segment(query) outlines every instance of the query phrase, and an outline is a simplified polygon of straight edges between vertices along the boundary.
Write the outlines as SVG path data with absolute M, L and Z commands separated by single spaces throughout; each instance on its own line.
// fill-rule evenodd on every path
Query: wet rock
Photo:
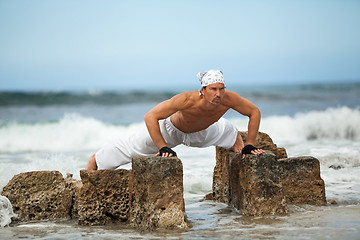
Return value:
M 281 183 L 280 168 L 274 154 L 268 152 L 258 156 L 249 154 L 243 159 L 242 154 L 237 154 L 231 159 L 230 164 L 229 178 L 230 200 L 229 198 L 230 205 L 235 207 L 242 215 L 259 216 L 271 214 L 283 214 L 288 212 L 285 195 L 284 195 Z
M 302 157 L 288 158 L 278 160 L 280 172 L 283 191 L 286 196 L 288 204 L 301 204 L 322 205 L 326 205 L 325 188 L 325 184 L 323 180 L 320 175 L 320 164 L 319 160 L 313 157 L 307 156 Z
M 320 175 L 320 163 L 316 158 L 310 157 L 285 158 L 279 159 L 269 151 L 264 154 L 258 156 L 254 155 L 246 155 L 246 159 L 242 159 L 242 154 L 238 154 L 222 148 L 216 148 L 216 164 L 213 176 L 213 200 L 223 202 L 235 207 L 243 214 L 248 215 L 261 215 L 277 213 L 287 213 L 287 204 L 301 204 L 326 205 L 325 189 L 325 185 Z
M 223 202 L 229 204 L 229 198 L 230 200 L 229 191 L 229 167 L 230 160 L 234 157 L 235 153 L 220 147 L 216 147 L 216 163 L 213 174 L 213 200 L 216 201 Z M 275 145 L 269 135 L 265 133 L 259 132 L 256 138 L 255 146 L 264 150 L 268 150 L 275 154 L 277 159 L 286 158 L 287 156 L 286 150 L 283 148 L 278 148 L 276 144 Z M 240 135 L 245 143 L 247 136 L 247 132 L 243 132 L 239 131 Z
M 205 195 L 205 197 L 200 201 L 214 200 L 213 197 L 213 193 L 209 193 Z
M 67 178 L 66 176 L 65 181 L 67 184 L 68 189 L 72 192 L 72 205 L 70 213 L 70 218 L 73 219 L 78 219 L 79 217 L 79 204 L 78 200 L 79 192 L 82 186 L 83 186 L 82 181 L 73 179 L 73 175 L 69 173 L 67 173 Z
M 132 197 L 132 206 L 130 212 L 130 224 L 135 227 L 144 230 L 151 230 L 159 228 L 176 228 L 185 229 L 188 227 L 183 196 L 183 169 L 181 161 L 175 157 L 166 158 L 158 157 L 145 157 L 141 158 L 134 158 L 132 162 Z
M 117 170 L 99 170 L 95 171 L 85 170 L 80 170 L 81 181 L 75 181 L 70 173 L 65 180 L 58 171 L 45 171 L 31 172 L 15 175 L 4 188 L 2 194 L 9 199 L 15 211 L 18 215 L 17 221 L 51 220 L 60 218 L 77 219 L 80 225 L 103 225 L 111 223 L 120 224 L 130 224 L 136 228 L 153 230 L 159 228 L 179 228 L 183 229 L 188 227 L 183 196 L 183 173 L 181 161 L 177 158 L 146 157 L 133 160 L 134 175 L 128 170 L 121 169 Z M 132 216 L 130 220 L 130 211 Z
M 344 168 L 344 166 L 340 165 L 331 165 L 328 167 L 336 170 L 338 170 Z
M 216 148 L 216 164 L 214 168 L 213 177 L 213 194 L 213 200 L 216 201 L 225 203 L 229 204 L 230 197 L 229 192 L 229 174 L 230 164 L 229 166 L 230 159 L 232 159 L 235 154 L 233 151 L 226 150 L 225 148 L 217 147 Z
M 277 160 L 278 159 L 287 158 L 287 154 L 285 148 L 280 148 L 276 145 L 268 134 L 262 132 L 258 132 L 255 142 L 255 145 L 253 146 L 260 148 L 264 150 L 268 150 L 275 154 Z M 239 131 L 240 135 L 241 135 L 244 142 L 246 142 L 247 134 L 247 132 L 243 132 Z
M 117 223 L 126 222 L 128 219 L 130 206 L 129 195 L 129 179 L 130 171 L 128 170 L 121 169 L 117 170 L 99 170 L 95 171 L 91 170 L 81 170 L 80 174 L 82 181 L 82 186 L 78 184 L 77 202 L 79 225 L 104 225 L 110 223 Z
M 13 207 L 14 212 L 19 216 L 13 220 L 18 221 L 51 220 L 56 219 L 69 218 L 72 204 L 72 196 L 73 194 L 64 180 L 61 173 L 57 171 L 35 171 L 33 172 L 28 172 L 15 175 L 3 189 L 2 195 L 7 197 L 10 201 Z

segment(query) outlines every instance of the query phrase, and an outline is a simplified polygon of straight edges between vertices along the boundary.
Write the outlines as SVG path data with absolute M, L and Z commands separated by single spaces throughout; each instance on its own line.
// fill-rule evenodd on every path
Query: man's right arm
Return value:
M 144 116 L 144 120 L 151 138 L 159 150 L 164 147 L 168 147 L 160 131 L 160 127 L 158 121 L 166 118 L 170 116 L 176 112 L 187 107 L 186 101 L 188 95 L 184 94 L 179 94 L 170 99 L 163 102 L 157 105 Z

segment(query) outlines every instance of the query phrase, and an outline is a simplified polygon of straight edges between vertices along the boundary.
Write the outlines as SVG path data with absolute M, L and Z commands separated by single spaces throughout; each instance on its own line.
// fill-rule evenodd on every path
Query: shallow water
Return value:
M 235 211 L 224 204 L 208 201 L 200 202 L 196 199 L 186 200 L 186 210 L 189 220 L 192 225 L 190 229 L 185 231 L 173 230 L 160 230 L 152 232 L 142 232 L 129 228 L 124 225 L 91 226 L 79 226 L 76 221 L 72 220 L 52 221 L 21 224 L 15 224 L 10 227 L 0 229 L 1 235 L 0 239 L 78 239 L 82 238 L 87 239 L 113 239 L 117 238 L 124 239 L 207 239 L 360 239 L 360 205 L 342 205 L 334 206 L 330 205 L 321 207 L 309 206 L 289 206 L 290 210 L 289 214 L 282 216 L 250 217 L 240 215 Z

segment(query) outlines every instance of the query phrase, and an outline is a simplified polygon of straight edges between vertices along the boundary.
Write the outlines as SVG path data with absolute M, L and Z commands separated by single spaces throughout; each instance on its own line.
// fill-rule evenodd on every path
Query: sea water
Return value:
M 360 239 L 360 83 L 342 84 L 287 86 L 271 86 L 262 89 L 248 88 L 228 88 L 247 98 L 258 106 L 262 113 L 260 131 L 268 133 L 279 147 L 285 147 L 289 157 L 304 156 L 313 156 L 319 159 L 321 166 L 321 176 L 325 182 L 327 200 L 335 200 L 337 204 L 324 206 L 290 205 L 290 214 L 283 216 L 249 217 L 240 215 L 233 209 L 224 204 L 201 200 L 212 188 L 212 176 L 215 164 L 215 147 L 202 149 L 179 146 L 174 149 L 183 163 L 184 171 L 184 195 L 187 215 L 192 227 L 187 231 L 168 231 L 142 232 L 121 226 L 100 226 L 96 227 L 80 226 L 73 220 L 49 221 L 15 224 L 8 223 L 11 216 L 10 205 L 1 197 L 0 211 L 1 217 L 0 239 L 111 239 L 115 238 L 126 239 L 253 239 Z M 29 171 L 50 170 L 57 170 L 64 174 L 72 173 L 76 179 L 80 179 L 79 172 L 86 164 L 88 157 L 108 142 L 122 136 L 134 133 L 143 122 L 143 115 L 157 104 L 179 92 L 174 90 L 173 92 L 151 92 L 147 91 L 129 92 L 6 92 L 0 93 L 0 191 L 15 174 Z M 247 130 L 248 119 L 233 111 L 229 111 L 225 116 L 240 130 Z M 132 168 L 130 164 L 123 167 L 127 169 Z

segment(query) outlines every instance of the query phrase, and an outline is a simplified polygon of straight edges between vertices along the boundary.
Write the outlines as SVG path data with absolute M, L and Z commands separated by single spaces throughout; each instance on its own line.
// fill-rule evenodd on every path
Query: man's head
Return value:
M 196 75 L 200 81 L 202 85 L 202 87 L 200 91 L 200 96 L 201 94 L 204 98 L 206 100 L 213 105 L 217 105 L 221 103 L 222 99 L 225 94 L 225 83 L 223 75 L 221 71 L 217 70 L 210 70 L 205 72 L 200 72 Z
M 210 71 L 200 72 L 196 75 L 201 83 L 202 87 L 205 87 L 211 84 L 216 83 L 221 83 L 225 85 L 224 77 L 222 72 L 219 70 L 208 70 Z

